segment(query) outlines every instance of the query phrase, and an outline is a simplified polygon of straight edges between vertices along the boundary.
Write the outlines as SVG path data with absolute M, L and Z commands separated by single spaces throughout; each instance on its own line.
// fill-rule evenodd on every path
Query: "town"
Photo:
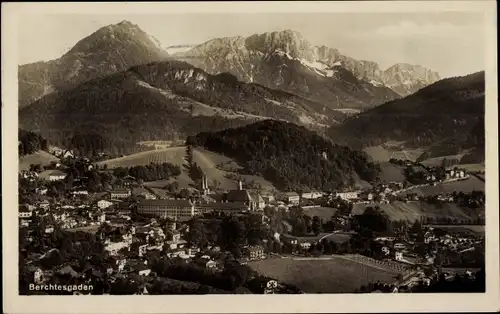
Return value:
M 140 169 L 108 169 L 97 164 L 98 157 L 83 157 L 69 150 L 52 152 L 60 160 L 46 165 L 32 165 L 19 173 L 20 294 L 40 294 L 44 291 L 30 290 L 29 284 L 92 285 L 91 294 L 177 294 L 240 293 L 244 294 L 315 293 L 288 281 L 285 274 L 274 274 L 272 265 L 297 261 L 361 266 L 365 269 L 382 269 L 380 276 L 373 275 L 369 281 L 341 292 L 406 292 L 437 291 L 448 282 L 463 282 L 467 279 L 474 280 L 484 268 L 484 235 L 460 226 L 484 227 L 485 191 L 442 193 L 424 196 L 412 192 L 422 187 L 443 185 L 475 178 L 484 181 L 484 172 L 471 172 L 459 167 L 430 167 L 414 161 L 391 159 L 391 163 L 404 167 L 405 182 L 382 182 L 369 188 L 334 191 L 266 191 L 249 187 L 239 179 L 231 190 L 221 190 L 200 170 L 194 178 L 198 188 L 178 189 L 173 182 L 166 193 L 161 194 L 143 183 L 149 178 L 175 177 L 180 171 L 178 166 L 167 163 L 144 166 Z M 381 208 L 395 203 L 419 206 L 430 204 L 436 208 L 449 204 L 465 207 L 477 214 L 475 218 L 451 219 L 444 214 L 422 215 L 415 219 L 390 220 Z M 336 288 L 325 287 L 323 292 L 337 292 Z M 86 293 L 65 291 L 59 293 Z

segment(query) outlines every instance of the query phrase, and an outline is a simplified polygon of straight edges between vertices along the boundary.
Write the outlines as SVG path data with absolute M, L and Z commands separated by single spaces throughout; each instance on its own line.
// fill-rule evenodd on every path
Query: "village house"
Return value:
M 395 254 L 395 260 L 398 261 L 404 261 L 404 256 L 402 251 L 396 251 Z
M 258 245 L 254 246 L 250 246 L 245 249 L 245 253 L 248 258 L 251 259 L 261 259 L 265 257 L 264 249 L 262 246 Z
M 352 200 L 357 199 L 359 196 L 359 192 L 357 191 L 352 191 L 348 192 L 339 192 L 335 193 L 335 198 L 340 198 L 343 200 L 349 201 Z
M 145 215 L 161 218 L 170 218 L 180 220 L 188 220 L 194 216 L 194 211 L 195 207 L 193 202 L 189 200 L 147 200 L 145 199 L 140 201 L 137 208 L 137 212 L 140 214 Z
M 305 192 L 303 193 L 302 194 L 302 199 L 308 199 L 310 200 L 319 198 L 323 196 L 323 193 L 319 192 Z
M 46 172 L 48 173 L 44 173 L 44 177 L 47 177 L 49 181 L 53 181 L 52 182 L 56 181 L 60 181 L 65 179 L 67 175 L 63 171 L 57 170 L 50 170 Z
M 110 201 L 104 199 L 97 201 L 97 207 L 100 209 L 105 209 L 113 205 L 114 203 Z
M 26 204 L 24 205 L 20 205 L 19 208 L 19 218 L 24 219 L 30 218 L 32 217 L 32 213 L 33 207 L 30 205 L 26 205 Z
M 298 193 L 294 192 L 287 192 L 280 196 L 279 200 L 280 200 L 291 205 L 298 205 L 300 201 L 300 197 Z
M 131 195 L 131 190 L 126 188 L 117 188 L 119 189 L 114 189 L 110 191 L 110 198 L 113 199 L 125 199 L 130 197 Z

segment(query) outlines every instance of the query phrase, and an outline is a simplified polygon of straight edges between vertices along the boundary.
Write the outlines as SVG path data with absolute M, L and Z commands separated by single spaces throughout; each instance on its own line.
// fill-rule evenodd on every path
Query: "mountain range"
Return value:
M 229 72 L 244 81 L 262 84 L 271 88 L 281 89 L 322 102 L 329 102 L 340 108 L 369 108 L 390 100 L 410 94 L 440 79 L 438 73 L 418 65 L 396 64 L 384 71 L 380 69 L 378 64 L 371 61 L 359 60 L 343 55 L 336 49 L 324 46 L 313 46 L 296 31 L 284 30 L 286 31 L 257 34 L 247 37 L 229 37 L 213 39 L 187 50 L 175 52 L 171 56 L 191 63 L 211 73 Z
M 150 62 L 165 60 L 169 54 L 162 48 L 158 40 L 146 33 L 136 25 L 128 21 L 123 21 L 119 23 L 100 28 L 95 32 L 79 41 L 74 47 L 58 59 L 45 62 L 38 62 L 19 66 L 18 70 L 19 88 L 19 108 L 24 107 L 43 96 L 53 92 L 68 90 L 84 82 L 118 72 L 126 70 L 132 66 Z
M 111 138 L 126 138 L 132 141 L 178 139 L 205 130 L 214 130 L 261 120 L 267 118 L 279 119 L 313 127 L 324 128 L 344 118 L 344 114 L 317 103 L 283 91 L 275 90 L 256 84 L 240 82 L 234 76 L 226 73 L 211 75 L 185 62 L 172 60 L 135 66 L 127 70 L 81 84 L 70 90 L 51 93 L 44 96 L 30 105 L 19 110 L 20 127 L 38 132 L 50 139 L 59 138 L 77 131 L 98 132 Z

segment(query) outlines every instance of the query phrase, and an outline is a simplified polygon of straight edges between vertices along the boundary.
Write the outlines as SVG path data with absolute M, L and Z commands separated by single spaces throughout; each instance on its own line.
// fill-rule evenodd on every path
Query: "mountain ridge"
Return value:
M 377 87 L 387 85 L 399 96 L 404 96 L 410 94 L 423 87 L 440 79 L 439 74 L 418 65 L 412 65 L 412 69 L 399 69 L 401 64 L 396 64 L 383 71 L 376 62 L 364 60 L 357 60 L 341 54 L 338 49 L 328 47 L 324 45 L 318 46 L 311 45 L 298 31 L 288 30 L 256 34 L 246 37 L 239 36 L 231 37 L 214 38 L 194 47 L 188 51 L 173 54 L 173 57 L 192 63 L 210 73 L 223 72 L 229 72 L 236 75 L 241 80 L 251 80 L 251 75 L 246 74 L 257 68 L 261 58 L 282 50 L 289 59 L 297 59 L 309 64 L 319 62 L 329 66 L 336 64 L 341 65 L 354 74 L 357 79 L 366 81 Z M 226 64 L 232 59 L 232 64 Z M 247 62 L 253 64 L 248 67 Z
M 127 21 L 102 27 L 88 36 L 80 40 L 67 52 L 57 59 L 46 61 L 41 61 L 18 66 L 19 88 L 19 107 L 22 108 L 29 105 L 34 101 L 52 92 L 67 90 L 87 81 L 125 70 L 134 65 L 163 60 L 169 58 L 168 52 L 164 51 L 157 39 L 145 32 L 136 25 Z

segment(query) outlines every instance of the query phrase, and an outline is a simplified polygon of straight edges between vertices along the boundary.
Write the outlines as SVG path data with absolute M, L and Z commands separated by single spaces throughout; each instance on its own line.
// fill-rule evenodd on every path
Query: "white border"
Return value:
M 500 311 L 499 267 L 498 260 L 499 236 L 498 183 L 497 98 L 496 29 L 496 3 L 492 1 L 471 1 L 440 1 L 334 2 L 250 2 L 144 3 L 2 3 L 2 161 L 3 261 L 3 282 L 4 312 L 11 313 L 174 313 L 298 312 L 403 312 L 444 311 L 448 312 L 467 311 Z M 487 39 L 486 94 L 486 168 L 487 172 L 486 187 L 487 208 L 486 213 L 486 250 L 487 294 L 428 294 L 424 295 L 410 294 L 375 294 L 363 295 L 339 294 L 295 295 L 171 296 L 18 296 L 17 263 L 18 254 L 17 231 L 17 138 L 17 16 L 35 14 L 132 14 L 217 13 L 254 13 L 263 12 L 428 12 L 455 11 L 477 11 L 485 13 L 485 35 Z

